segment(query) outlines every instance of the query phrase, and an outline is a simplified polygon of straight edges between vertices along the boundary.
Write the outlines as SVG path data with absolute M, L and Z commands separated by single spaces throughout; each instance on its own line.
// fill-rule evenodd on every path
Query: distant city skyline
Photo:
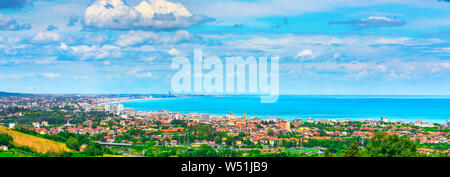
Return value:
M 19 93 L 50 94 L 165 94 L 171 91 L 170 78 L 178 71 L 170 69 L 171 60 L 178 56 L 193 58 L 194 49 L 202 49 L 205 57 L 217 56 L 221 59 L 231 56 L 280 57 L 280 70 L 279 91 L 281 95 L 291 94 L 310 95 L 450 95 L 450 1 L 440 0 L 374 0 L 369 2 L 345 0 L 340 1 L 326 0 L 311 1 L 303 0 L 212 0 L 208 1 L 196 0 L 81 0 L 77 1 L 59 0 L 11 0 L 0 4 L 0 91 Z

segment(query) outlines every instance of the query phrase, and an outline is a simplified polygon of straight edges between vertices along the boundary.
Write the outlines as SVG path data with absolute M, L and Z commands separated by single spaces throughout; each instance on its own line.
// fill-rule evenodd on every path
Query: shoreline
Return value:
M 444 124 L 450 119 L 422 118 L 417 118 L 413 117 L 411 118 L 393 117 L 389 117 L 389 115 L 372 116 L 350 117 L 335 117 L 331 115 L 331 117 L 316 117 L 312 115 L 301 115 L 297 116 L 293 115 L 294 116 L 288 115 L 268 115 L 250 114 L 246 113 L 246 118 L 258 118 L 263 120 L 266 119 L 278 119 L 290 121 L 297 119 L 301 119 L 306 120 L 311 118 L 315 121 L 332 121 L 334 120 L 339 122 L 344 120 L 359 121 L 380 121 L 381 118 L 384 117 L 388 118 L 389 122 L 395 122 L 414 123 L 419 120 L 423 122 L 435 124 Z M 225 116 L 229 112 L 233 112 L 237 116 L 241 118 L 243 117 L 244 113 L 238 113 L 231 111 L 218 112 L 198 111 L 176 111 L 169 109 L 156 109 L 150 110 L 147 108 L 139 108 L 127 106 L 124 105 L 125 108 L 131 108 L 137 111 L 149 112 L 166 110 L 175 113 L 180 113 L 185 114 L 196 113 L 200 114 L 205 113 L 214 116 Z M 172 98 L 157 98 L 139 99 L 135 99 L 113 102 L 115 103 L 108 103 L 111 104 L 128 103 L 137 101 L 156 100 L 168 99 L 187 98 L 194 98 L 192 97 L 174 97 Z

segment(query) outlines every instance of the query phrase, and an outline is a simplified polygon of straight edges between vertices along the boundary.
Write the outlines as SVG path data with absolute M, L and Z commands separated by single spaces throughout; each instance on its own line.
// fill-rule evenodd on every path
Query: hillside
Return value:
M 31 148 L 33 150 L 40 153 L 45 153 L 52 152 L 56 153 L 67 152 L 71 150 L 63 143 L 57 142 L 42 138 L 14 131 L 6 127 L 0 126 L 0 133 L 5 133 L 13 137 L 13 141 L 14 145 L 19 146 L 27 146 Z
M 31 96 L 31 94 L 27 94 L 17 93 L 4 92 L 0 92 L 0 97 L 15 96 Z

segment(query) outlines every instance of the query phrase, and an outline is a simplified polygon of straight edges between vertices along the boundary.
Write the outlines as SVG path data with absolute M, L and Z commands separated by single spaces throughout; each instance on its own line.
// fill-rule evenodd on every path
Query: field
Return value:
M 27 146 L 31 148 L 34 151 L 41 153 L 58 153 L 67 152 L 71 150 L 63 143 L 61 143 L 30 135 L 14 131 L 8 128 L 1 126 L 0 127 L 0 133 L 5 133 L 9 135 L 13 138 L 13 142 L 15 146 Z
M 20 155 L 15 154 L 12 152 L 8 151 L 4 152 L 6 151 L 0 151 L 0 157 L 20 157 Z

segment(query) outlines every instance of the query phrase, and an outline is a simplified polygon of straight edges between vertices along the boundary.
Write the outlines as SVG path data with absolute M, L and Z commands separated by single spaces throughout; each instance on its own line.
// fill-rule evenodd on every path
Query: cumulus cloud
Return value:
M 139 45 L 147 42 L 150 40 L 155 40 L 159 38 L 159 35 L 151 32 L 139 31 L 130 31 L 127 33 L 119 35 L 117 39 L 116 44 L 120 46 L 130 46 Z
M 29 23 L 21 24 L 17 23 L 15 19 L 11 18 L 9 15 L 3 14 L 0 13 L 0 30 L 7 31 L 16 31 L 27 30 L 31 29 L 31 24 Z
M 202 38 L 200 37 L 183 30 L 179 30 L 173 35 L 162 37 L 160 38 L 158 42 L 163 43 L 175 43 L 192 42 L 197 42 L 202 40 Z
M 105 29 L 124 30 L 131 29 L 154 30 L 173 30 L 185 28 L 198 24 L 204 23 L 212 20 L 212 19 L 204 16 L 194 15 L 190 12 L 180 3 L 172 2 L 165 0 L 143 0 L 141 3 L 134 7 L 129 6 L 121 0 L 97 0 L 88 7 L 85 12 L 83 22 L 86 29 Z
M 0 9 L 12 8 L 13 9 L 21 8 L 27 5 L 32 4 L 30 0 L 3 0 L 1 1 L 0 2 Z
M 61 38 L 60 34 L 54 31 L 44 31 L 36 33 L 34 37 L 32 38 L 32 42 L 37 43 L 50 43 L 57 42 L 61 40 Z
M 81 59 L 81 60 L 92 59 L 104 59 L 110 57 L 120 57 L 122 54 L 119 47 L 111 45 L 102 45 L 104 46 L 96 45 L 87 45 L 69 46 L 65 43 L 61 43 L 59 47 L 62 51 L 65 51 Z
M 403 26 L 406 22 L 404 20 L 395 18 L 391 18 L 382 16 L 371 16 L 367 18 L 358 19 L 343 21 L 332 21 L 327 24 L 347 25 L 350 25 L 356 28 L 368 28 L 387 27 Z

